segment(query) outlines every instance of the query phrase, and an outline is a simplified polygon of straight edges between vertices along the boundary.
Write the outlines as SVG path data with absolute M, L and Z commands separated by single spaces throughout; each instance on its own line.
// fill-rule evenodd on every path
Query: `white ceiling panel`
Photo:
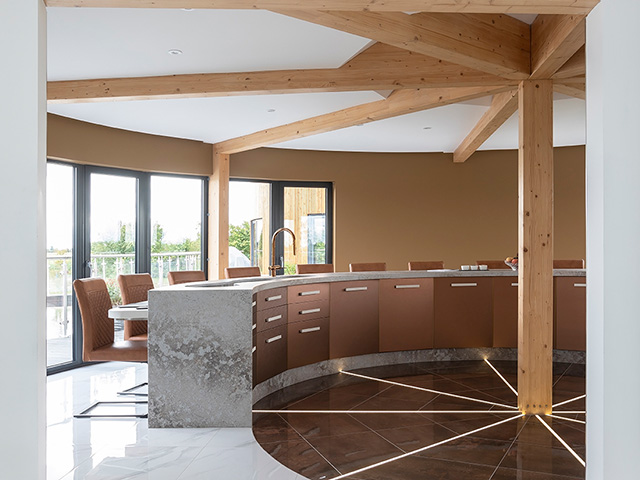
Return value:
M 198 99 L 151 100 L 124 102 L 105 102 L 78 104 L 67 104 L 49 105 L 48 112 L 80 120 L 112 127 L 152 134 L 197 140 L 213 143 L 262 130 L 361 104 L 381 100 L 380 94 L 370 91 L 360 92 L 328 93 L 219 97 Z
M 236 10 L 197 10 L 60 8 L 48 8 L 48 79 L 55 80 L 126 77 L 195 73 L 208 73 L 317 68 L 337 68 L 368 44 L 369 40 L 266 11 Z M 169 55 L 171 49 L 181 49 L 182 55 Z

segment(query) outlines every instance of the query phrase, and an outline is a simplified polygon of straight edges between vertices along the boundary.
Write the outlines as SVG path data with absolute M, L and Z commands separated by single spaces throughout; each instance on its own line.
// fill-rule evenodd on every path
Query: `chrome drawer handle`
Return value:
M 268 344 L 279 340 L 282 339 L 282 335 L 279 335 L 272 337 L 266 340 L 265 342 Z
M 574 283 L 574 287 L 581 287 L 586 288 L 586 283 Z
M 452 282 L 451 287 L 476 287 L 479 285 L 476 283 L 453 283 Z
M 278 320 L 282 318 L 282 316 L 280 313 L 279 315 L 273 316 L 266 319 L 265 318 L 265 322 L 269 323 L 270 322 Z
M 252 353 L 255 353 L 257 349 L 257 348 L 255 345 L 252 349 Z
M 256 300 L 255 302 L 254 300 L 252 303 L 252 308 L 256 306 L 257 304 Z
M 307 328 L 299 330 L 299 333 L 304 334 L 304 333 L 308 333 L 318 331 L 322 328 L 318 326 L 316 327 Z
M 298 295 L 301 296 L 316 295 L 322 293 L 318 290 L 313 290 L 315 291 L 309 291 L 299 292 Z
M 395 285 L 395 288 L 398 289 L 411 289 L 420 288 L 420 285 L 418 284 L 413 284 L 409 285 Z
M 282 299 L 282 295 L 277 295 L 275 296 L 267 297 L 266 300 L 267 302 L 274 301 Z
M 320 311 L 322 310 L 319 308 L 315 308 L 313 309 L 303 310 L 299 311 L 299 314 L 302 315 L 321 312 Z
M 258 325 L 254 324 L 252 326 L 252 330 L 255 330 L 257 326 Z
M 518 283 L 511 283 L 511 286 L 514 287 L 518 287 Z
M 364 291 L 368 290 L 368 287 L 348 287 L 343 289 L 345 290 L 343 291 L 348 292 Z

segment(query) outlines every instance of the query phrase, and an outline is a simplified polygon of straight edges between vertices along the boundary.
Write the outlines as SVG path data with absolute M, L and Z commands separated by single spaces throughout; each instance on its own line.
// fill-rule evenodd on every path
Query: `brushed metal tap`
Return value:
M 271 252 L 272 253 L 271 264 L 268 268 L 271 276 L 275 277 L 278 269 L 283 268 L 285 266 L 276 265 L 275 260 L 275 244 L 277 235 L 281 232 L 285 231 L 291 234 L 293 241 L 293 254 L 296 255 L 296 238 L 294 233 L 289 229 L 284 227 L 275 231 L 272 237 L 272 241 Z

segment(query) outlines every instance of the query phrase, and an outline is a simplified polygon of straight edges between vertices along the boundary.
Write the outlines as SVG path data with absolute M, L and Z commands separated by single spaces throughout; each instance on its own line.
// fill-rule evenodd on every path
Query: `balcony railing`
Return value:
M 71 292 L 72 272 L 72 254 L 47 254 L 47 307 L 57 308 L 56 319 L 62 330 L 62 336 L 66 335 L 70 319 Z M 119 289 L 116 281 L 117 275 L 135 273 L 135 254 L 104 253 L 92 255 L 90 260 L 91 270 L 91 276 L 106 279 L 112 299 L 115 303 L 119 303 Z M 169 271 L 192 270 L 201 270 L 201 252 L 166 252 L 166 253 L 151 253 L 151 273 L 155 286 L 159 287 L 168 284 L 167 275 Z

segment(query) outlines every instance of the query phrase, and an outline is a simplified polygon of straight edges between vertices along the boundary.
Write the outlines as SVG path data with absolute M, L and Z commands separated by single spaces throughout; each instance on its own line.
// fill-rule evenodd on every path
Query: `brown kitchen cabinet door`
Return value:
M 256 376 L 255 383 L 258 384 L 282 372 L 287 369 L 287 325 L 281 326 L 256 333 L 256 350 L 255 354 L 256 368 Z
M 379 351 L 384 352 L 433 348 L 434 323 L 433 278 L 423 278 L 421 279 L 387 279 L 379 281 Z
M 330 305 L 328 300 L 319 300 L 310 302 L 290 304 L 288 306 L 288 323 L 309 320 L 307 319 L 328 317 Z
M 288 303 L 293 304 L 324 300 L 328 300 L 330 287 L 328 283 L 324 283 L 322 284 L 307 284 L 288 287 Z
M 289 369 L 311 364 L 329 359 L 329 319 L 326 317 L 295 322 L 288 325 L 287 348 L 287 368 Z
M 279 306 L 258 311 L 254 315 L 256 328 L 254 329 L 258 332 L 260 332 L 273 328 L 287 324 L 287 305 L 281 305 Z
M 378 280 L 373 280 L 361 281 L 337 282 L 331 283 L 330 292 L 330 358 L 338 358 L 379 352 L 378 301 Z
M 495 277 L 492 279 L 493 287 L 493 347 L 518 348 L 518 279 L 516 275 L 512 277 Z
M 555 313 L 554 317 L 555 331 L 555 348 L 562 350 L 575 350 L 586 351 L 586 277 L 555 277 L 554 299 Z
M 434 278 L 435 327 L 434 348 L 456 348 L 491 347 L 493 342 L 492 313 L 492 278 L 483 277 L 458 277 L 454 278 Z
M 278 306 L 285 305 L 287 304 L 287 287 L 281 287 L 279 288 L 273 288 L 261 291 L 255 295 L 256 300 L 256 311 L 260 311 Z

